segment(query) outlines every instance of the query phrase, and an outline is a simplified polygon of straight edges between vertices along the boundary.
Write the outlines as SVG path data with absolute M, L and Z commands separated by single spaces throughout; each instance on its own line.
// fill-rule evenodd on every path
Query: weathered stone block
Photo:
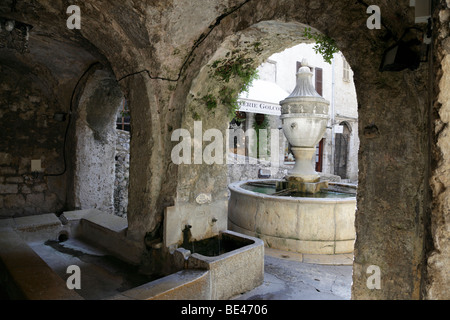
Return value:
M 21 174 L 29 173 L 31 170 L 31 159 L 27 158 L 21 158 L 19 164 L 19 166 L 18 173 Z
M 29 186 L 25 185 L 22 185 L 20 188 L 20 193 L 25 194 L 30 194 L 32 192 Z
M 42 184 L 34 185 L 32 188 L 33 192 L 43 192 L 47 190 L 48 189 L 46 184 L 44 183 L 40 183 Z
M 4 204 L 5 208 L 20 208 L 24 206 L 25 204 L 25 200 L 22 194 L 15 194 L 13 195 L 8 195 L 4 197 Z
M 10 165 L 12 161 L 12 158 L 11 154 L 3 152 L 0 152 L 0 165 Z
M 16 169 L 12 167 L 0 167 L 0 175 L 12 175 L 16 174 Z
M 26 206 L 35 207 L 42 205 L 44 201 L 44 194 L 42 193 L 38 193 L 36 194 L 28 194 L 26 197 Z
M 0 184 L 0 194 L 14 194 L 18 193 L 18 185 L 14 184 Z
M 7 177 L 6 180 L 7 183 L 17 183 L 17 184 L 25 182 L 23 181 L 25 180 L 21 177 Z

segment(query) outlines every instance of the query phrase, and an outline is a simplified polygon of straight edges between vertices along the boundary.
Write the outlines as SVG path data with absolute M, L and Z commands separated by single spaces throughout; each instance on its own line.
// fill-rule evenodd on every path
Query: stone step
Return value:
M 112 300 L 176 300 L 180 299 L 205 300 L 210 300 L 209 275 L 209 271 L 201 270 L 190 270 L 183 270 L 124 292 L 109 299 Z
M 4 228 L 1 230 L 0 245 L 0 273 L 2 273 L 1 279 L 6 279 L 4 285 L 7 289 L 12 299 L 37 300 L 83 300 L 76 292 L 68 289 L 65 282 L 29 247 L 15 231 L 11 229 Z

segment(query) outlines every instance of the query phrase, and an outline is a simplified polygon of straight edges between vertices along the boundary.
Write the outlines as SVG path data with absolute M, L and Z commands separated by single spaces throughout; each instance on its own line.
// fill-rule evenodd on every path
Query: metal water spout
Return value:
M 188 248 L 189 247 L 189 243 L 192 236 L 190 229 L 192 228 L 192 226 L 188 224 L 186 224 L 184 229 L 182 230 L 183 234 L 183 246 L 184 248 Z

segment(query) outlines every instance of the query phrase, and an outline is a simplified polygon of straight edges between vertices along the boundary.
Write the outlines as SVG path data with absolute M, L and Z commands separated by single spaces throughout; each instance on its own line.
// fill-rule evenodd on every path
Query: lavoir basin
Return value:
M 142 249 L 126 237 L 127 220 L 95 210 L 87 210 L 65 212 L 58 216 L 52 213 L 34 216 L 3 219 L 0 222 L 0 295 L 6 299 L 37 300 L 225 300 L 252 289 L 262 284 L 264 275 L 264 245 L 261 240 L 227 230 L 220 232 L 216 237 L 191 244 L 186 248 L 180 247 L 165 253 L 163 245 L 156 245 L 151 251 L 154 258 L 163 257 L 161 271 L 153 273 L 143 272 L 141 267 Z M 76 270 L 78 266 L 79 284 L 76 280 Z

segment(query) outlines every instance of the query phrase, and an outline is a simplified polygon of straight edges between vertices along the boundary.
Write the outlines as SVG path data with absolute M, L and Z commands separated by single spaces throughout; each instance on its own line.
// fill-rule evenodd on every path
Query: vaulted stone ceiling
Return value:
M 176 80 L 193 57 L 207 53 L 197 49 L 209 37 L 217 39 L 226 36 L 229 31 L 237 32 L 263 20 L 282 20 L 290 19 L 308 24 L 335 38 L 343 51 L 350 49 L 348 40 L 343 42 L 340 38 L 353 39 L 356 43 L 361 36 L 357 29 L 365 25 L 366 14 L 364 1 L 306 1 L 298 2 L 290 0 L 255 1 L 251 0 L 205 1 L 156 0 L 138 1 L 89 1 L 79 2 L 81 10 L 82 26 L 81 30 L 69 30 L 66 26 L 66 21 L 69 16 L 66 12 L 68 6 L 77 3 L 68 1 L 7 0 L 0 3 L 0 16 L 13 19 L 33 26 L 30 35 L 30 53 L 23 56 L 9 57 L 2 49 L 1 61 L 14 59 L 24 60 L 28 64 L 38 64 L 43 65 L 50 70 L 54 77 L 63 79 L 75 77 L 91 63 L 97 60 L 111 64 L 118 79 L 130 74 L 147 69 L 152 77 Z M 397 38 L 403 31 L 404 26 L 413 16 L 408 0 L 394 2 L 390 1 L 376 1 L 383 13 L 383 23 Z M 380 32 L 367 31 L 366 37 L 376 39 L 380 37 Z M 237 14 L 239 19 L 225 19 L 229 16 L 236 18 Z M 383 30 L 381 36 L 385 36 L 387 31 Z

